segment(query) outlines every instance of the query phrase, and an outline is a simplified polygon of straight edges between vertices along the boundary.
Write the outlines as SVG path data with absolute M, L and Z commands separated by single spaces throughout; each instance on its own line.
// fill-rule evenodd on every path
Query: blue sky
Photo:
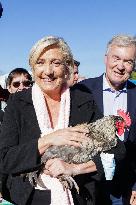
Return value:
M 87 77 L 94 77 L 100 75 L 105 69 L 103 60 L 107 42 L 110 40 L 113 35 L 124 33 L 132 35 L 136 34 L 136 0 L 66 0 L 14 0 L 1 0 L 4 10 L 2 18 L 0 20 L 0 74 L 4 74 L 17 67 L 22 67 L 29 69 L 28 61 L 29 51 L 35 42 L 44 36 L 51 35 L 56 35 L 64 38 L 70 46 L 75 58 L 81 62 L 79 69 L 81 74 Z

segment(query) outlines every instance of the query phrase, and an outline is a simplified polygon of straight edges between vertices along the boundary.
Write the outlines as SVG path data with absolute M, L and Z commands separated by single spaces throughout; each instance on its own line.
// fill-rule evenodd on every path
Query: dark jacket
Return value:
M 33 188 L 27 179 L 20 176 L 21 173 L 29 172 L 38 169 L 40 166 L 40 155 L 38 151 L 38 139 L 40 136 L 40 131 L 32 101 L 31 89 L 19 92 L 14 95 L 11 95 L 8 104 L 4 117 L 0 138 L 0 158 L 3 165 L 3 169 L 4 173 L 9 174 L 8 184 L 8 188 L 10 192 L 13 203 L 20 205 L 25 205 L 33 192 Z M 70 121 L 69 125 L 73 126 L 80 123 L 87 122 L 92 122 L 97 119 L 102 117 L 102 115 L 98 109 L 93 99 L 90 91 L 86 87 L 79 85 L 75 85 L 71 90 L 71 102 Z M 92 205 L 94 204 L 95 192 L 95 181 L 99 181 L 103 178 L 104 174 L 101 162 L 99 156 L 95 156 L 94 161 L 96 164 L 98 171 L 93 173 L 81 175 L 76 177 L 76 179 L 80 189 L 80 197 L 73 189 L 73 193 L 75 204 L 80 204 L 84 205 L 88 203 Z M 119 157 L 121 160 L 124 156 L 124 147 L 121 143 L 122 148 Z M 112 150 L 116 152 L 118 146 Z
M 127 193 L 129 193 L 133 187 L 134 190 L 136 190 L 135 182 L 136 180 L 135 175 L 136 177 L 136 85 L 132 83 L 129 81 L 127 81 L 127 111 L 129 112 L 132 122 L 131 126 L 129 130 L 125 132 L 124 141 L 125 146 L 127 151 L 126 156 L 126 158 L 123 164 L 120 163 L 116 170 L 115 174 L 114 179 L 113 181 L 108 184 L 108 188 L 104 188 L 102 185 L 102 190 L 106 190 L 106 195 L 108 190 L 109 192 L 109 185 L 110 183 L 110 193 L 111 193 L 117 197 L 121 195 L 127 196 Z M 96 103 L 100 111 L 103 113 L 103 75 L 100 76 L 95 78 L 90 78 L 85 80 L 80 83 L 86 86 L 90 89 L 92 93 Z
M 0 133 L 1 131 L 1 125 L 3 120 L 4 112 L 1 108 L 2 104 L 2 102 L 7 102 L 9 95 L 9 93 L 7 89 L 3 89 L 0 84 Z M 6 198 L 9 199 L 8 192 L 8 191 L 5 186 L 6 181 L 7 177 L 6 175 L 1 173 L 1 168 L 0 171 L 0 192 L 5 199 L 5 194 L 3 193 L 6 193 Z
M 2 187 L 3 175 L 1 173 L 1 169 L 0 172 L 0 193 L 2 193 Z M 1 125 L 3 118 L 4 113 L 1 109 L 0 112 L 0 131 L 1 129 Z M 0 167 L 1 167 L 1 166 L 0 165 Z
M 1 2 L 0 3 L 0 18 L 1 18 L 3 10 Z

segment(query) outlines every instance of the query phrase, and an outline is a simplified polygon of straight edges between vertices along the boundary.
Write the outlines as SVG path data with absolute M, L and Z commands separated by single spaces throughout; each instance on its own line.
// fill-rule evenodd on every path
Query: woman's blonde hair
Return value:
M 69 71 L 70 75 L 73 70 L 74 64 L 73 56 L 70 48 L 67 43 L 66 43 L 62 37 L 50 36 L 46 36 L 48 37 L 45 37 L 39 40 L 32 48 L 29 55 L 29 64 L 32 69 L 34 69 L 36 63 L 42 52 L 44 52 L 45 49 L 53 45 L 59 48 L 62 52 L 63 56 L 63 60 L 66 65 L 69 69 Z

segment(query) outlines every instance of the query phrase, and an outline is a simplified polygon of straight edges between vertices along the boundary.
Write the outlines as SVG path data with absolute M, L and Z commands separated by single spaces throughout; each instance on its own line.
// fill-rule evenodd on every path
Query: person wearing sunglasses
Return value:
M 7 78 L 6 84 L 7 86 L 7 88 L 10 93 L 14 93 L 20 91 L 24 90 L 22 89 L 27 89 L 32 86 L 32 77 L 26 69 L 22 68 L 16 68 L 10 72 Z
M 14 93 L 20 91 L 24 90 L 22 89 L 27 89 L 32 86 L 32 78 L 28 71 L 26 69 L 22 68 L 14 68 L 9 74 L 6 81 L 6 85 L 7 89 L 2 89 L 2 87 L 0 87 L 0 100 L 4 100 L 6 102 L 8 99 L 10 93 Z M 10 200 L 10 197 L 7 189 L 6 186 L 5 186 L 8 175 L 0 173 L 0 197 L 7 198 L 5 199 Z M 3 120 L 4 112 L 4 110 L 0 110 L 0 125 Z

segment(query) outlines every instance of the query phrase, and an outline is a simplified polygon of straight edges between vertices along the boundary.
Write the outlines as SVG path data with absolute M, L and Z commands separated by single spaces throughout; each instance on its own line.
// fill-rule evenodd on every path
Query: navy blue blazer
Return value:
M 136 85 L 131 82 L 128 79 L 127 84 L 127 112 L 129 112 L 132 122 L 131 126 L 129 130 L 125 132 L 125 144 L 127 151 L 127 160 L 128 162 L 132 169 L 131 171 L 135 173 L 134 174 L 131 180 L 131 182 L 129 182 L 129 177 L 128 179 L 126 175 L 126 181 L 128 181 L 129 185 L 127 184 L 128 189 L 131 187 L 129 186 L 133 187 L 134 190 L 136 190 L 136 184 L 133 182 L 136 181 L 135 177 L 136 175 Z M 103 75 L 101 75 L 101 76 L 93 78 L 90 78 L 83 81 L 80 83 L 86 85 L 91 91 L 93 94 L 93 96 L 98 107 L 103 114 Z

